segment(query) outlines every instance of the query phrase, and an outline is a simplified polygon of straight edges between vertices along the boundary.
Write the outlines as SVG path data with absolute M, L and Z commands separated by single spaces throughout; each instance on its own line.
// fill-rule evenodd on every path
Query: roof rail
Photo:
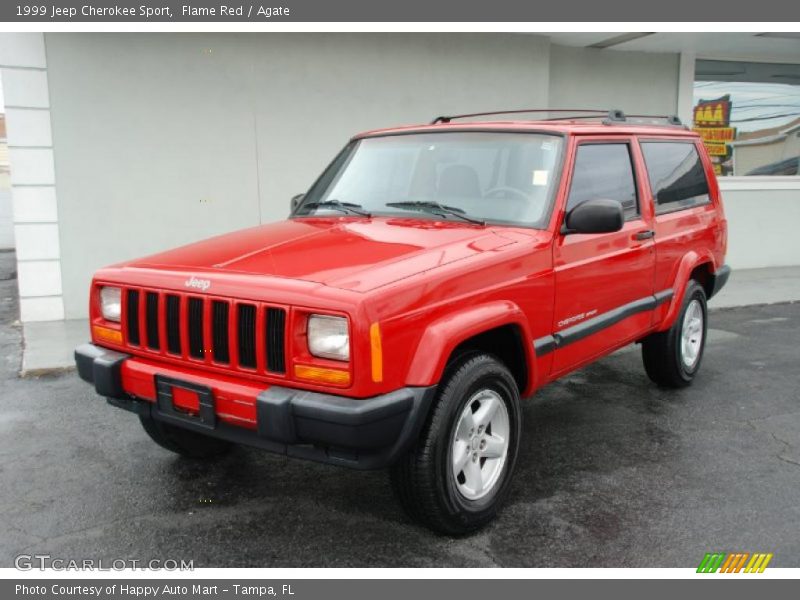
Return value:
M 483 112 L 462 114 L 446 116 L 437 116 L 430 124 L 444 123 L 448 123 L 455 119 L 469 118 L 483 116 L 493 116 L 528 113 L 582 113 L 585 117 L 589 116 L 596 117 L 602 115 L 610 116 L 610 112 L 617 112 L 621 113 L 621 111 L 614 111 L 590 109 L 519 109 L 515 110 L 510 110 Z
M 514 110 L 494 111 L 462 114 L 446 116 L 437 116 L 430 124 L 446 124 L 455 119 L 461 119 L 477 117 L 532 113 L 578 113 L 567 116 L 559 116 L 542 119 L 546 121 L 588 119 L 602 119 L 603 124 L 609 125 L 636 122 L 634 120 L 663 120 L 665 125 L 685 127 L 678 116 L 670 115 L 627 115 L 620 109 L 603 110 L 591 109 L 520 109 Z
M 651 120 L 663 120 L 666 125 L 688 128 L 677 115 L 628 115 L 628 119 Z M 657 123 L 649 123 L 653 125 Z

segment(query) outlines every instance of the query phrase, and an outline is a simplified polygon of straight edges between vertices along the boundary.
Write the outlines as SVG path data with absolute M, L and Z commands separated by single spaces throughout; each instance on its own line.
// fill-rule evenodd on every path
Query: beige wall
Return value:
M 736 181 L 725 178 L 720 180 L 725 212 L 728 222 L 728 249 L 727 262 L 735 269 L 793 266 L 800 264 L 800 237 L 796 232 L 800 217 L 800 184 L 787 182 L 786 189 L 774 189 L 778 182 L 769 183 L 769 176 Z
M 678 113 L 678 99 L 680 58 L 678 54 L 666 54 L 612 51 L 587 48 L 577 48 L 553 45 L 551 49 L 549 89 L 550 106 L 603 109 L 618 108 L 632 114 L 636 113 L 673 115 Z
M 627 111 L 677 112 L 679 56 L 568 48 L 552 45 L 545 36 L 516 34 L 44 34 L 46 56 L 32 45 L 28 52 L 43 66 L 20 83 L 8 77 L 14 93 L 43 88 L 52 126 L 57 226 L 48 225 L 57 245 L 65 316 L 85 317 L 90 273 L 101 266 L 242 227 L 285 217 L 290 196 L 305 190 L 351 134 L 365 129 L 428 121 L 438 114 L 524 107 L 622 108 Z M 5 38 L 8 52 L 26 48 L 30 38 Z
M 58 193 L 64 301 L 67 318 L 85 316 L 89 275 L 100 266 L 224 232 L 286 217 L 290 196 L 305 190 L 350 135 L 364 129 L 424 121 L 444 112 L 547 104 L 549 43 L 545 38 L 525 35 L 321 34 L 168 34 L 98 35 L 46 34 L 46 40 Z

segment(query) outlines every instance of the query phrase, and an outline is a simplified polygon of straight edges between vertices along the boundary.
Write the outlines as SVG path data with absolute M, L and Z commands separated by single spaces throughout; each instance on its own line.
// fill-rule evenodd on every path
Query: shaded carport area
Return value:
M 800 507 L 800 403 L 797 366 L 800 355 L 800 303 L 789 303 L 714 310 L 702 372 L 691 389 L 675 391 L 657 389 L 646 379 L 637 347 L 629 347 L 544 389 L 524 404 L 524 435 L 512 495 L 495 523 L 474 536 L 456 539 L 437 536 L 411 523 L 394 501 L 385 472 L 360 473 L 239 448 L 220 460 L 206 463 L 177 458 L 150 442 L 132 414 L 111 408 L 71 371 L 19 379 L 21 347 L 13 253 L 0 253 L 0 336 L 2 393 L 0 399 L 0 566 L 13 566 L 15 555 L 40 553 L 66 559 L 192 559 L 195 567 L 252 566 L 315 567 L 319 566 L 696 567 L 706 552 L 772 552 L 772 567 L 800 567 Z

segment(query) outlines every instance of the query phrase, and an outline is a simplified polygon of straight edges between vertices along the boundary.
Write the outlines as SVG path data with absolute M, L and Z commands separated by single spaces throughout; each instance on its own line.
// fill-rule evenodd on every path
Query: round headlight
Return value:
M 100 303 L 101 313 L 104 319 L 111 321 L 120 322 L 121 316 L 121 289 L 117 287 L 104 286 L 100 288 Z
M 308 344 L 309 352 L 314 356 L 336 360 L 345 361 L 349 360 L 349 336 L 347 318 L 318 315 L 311 315 L 308 320 Z

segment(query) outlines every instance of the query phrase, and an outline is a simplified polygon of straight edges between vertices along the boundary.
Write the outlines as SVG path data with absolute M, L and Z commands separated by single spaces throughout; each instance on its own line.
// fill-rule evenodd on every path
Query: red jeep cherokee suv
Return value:
M 90 290 L 91 342 L 75 349 L 79 374 L 113 405 L 137 413 L 147 434 L 163 448 L 194 458 L 214 457 L 239 442 L 292 456 L 360 469 L 389 468 L 398 499 L 413 517 L 435 530 L 457 535 L 487 524 L 507 495 L 523 431 L 519 401 L 545 384 L 635 341 L 641 343 L 645 371 L 656 384 L 669 387 L 687 387 L 697 374 L 703 354 L 707 323 L 706 301 L 726 283 L 726 222 L 712 165 L 698 136 L 673 119 L 627 117 L 620 111 L 553 117 L 535 121 L 471 121 L 442 116 L 429 125 L 368 132 L 354 137 L 304 195 L 293 198 L 290 219 L 233 233 L 97 271 Z

